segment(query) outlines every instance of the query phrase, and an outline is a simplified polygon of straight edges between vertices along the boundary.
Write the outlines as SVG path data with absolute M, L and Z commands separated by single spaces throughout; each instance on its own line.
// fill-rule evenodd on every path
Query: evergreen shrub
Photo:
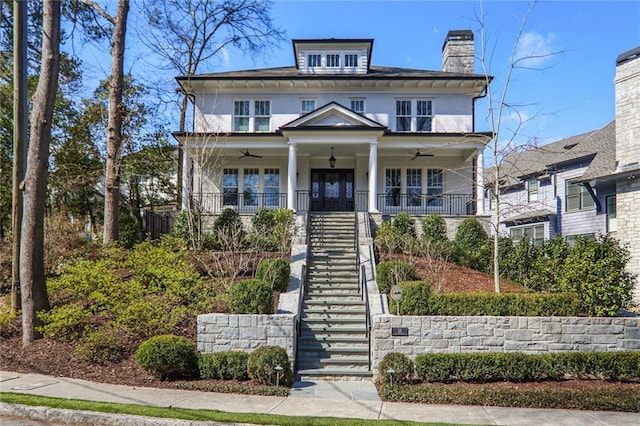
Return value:
M 223 351 L 213 353 L 201 354 L 198 359 L 198 365 L 200 373 L 200 377 L 203 379 L 238 380 L 240 381 L 248 379 L 247 364 L 249 355 L 243 351 Z
M 431 286 L 429 282 L 425 281 L 405 281 L 398 284 L 403 289 L 402 297 L 400 301 L 400 315 L 424 315 L 423 312 L 429 312 L 429 301 L 431 290 Z M 397 303 L 395 299 L 389 297 L 389 308 L 391 313 L 396 313 L 397 311 L 396 305 Z
M 256 279 L 249 279 L 235 282 L 229 287 L 229 308 L 232 313 L 249 314 L 269 314 L 273 313 L 273 307 L 274 303 L 273 292 L 270 284 L 262 280 Z
M 407 281 L 412 281 L 417 279 L 417 277 L 414 265 L 407 262 L 397 261 L 385 261 L 379 263 L 376 267 L 376 278 L 380 292 L 383 293 L 388 293 L 392 287 L 400 282 Z
M 290 386 L 293 381 L 293 374 L 288 356 L 284 348 L 277 346 L 262 346 L 250 354 L 247 363 L 247 367 L 249 378 L 254 382 L 265 385 L 276 385 L 277 372 L 274 368 L 278 365 L 284 369 L 280 373 L 279 385 L 284 386 Z
M 415 366 L 413 361 L 405 355 L 397 352 L 390 352 L 385 355 L 379 365 L 378 370 L 378 381 L 382 384 L 390 384 L 390 378 L 391 374 L 388 373 L 389 370 L 393 370 L 393 385 L 402 385 L 410 383 L 413 381 L 415 374 Z
M 183 337 L 172 335 L 159 335 L 151 338 L 143 342 L 139 347 L 135 354 L 135 360 L 142 369 L 148 373 L 163 380 L 182 378 L 191 378 L 198 372 L 198 359 L 194 343 Z
M 424 218 L 422 223 L 423 227 L 423 236 L 429 240 L 434 242 L 441 241 L 448 241 L 447 234 L 447 230 L 445 218 L 440 215 L 435 213 L 429 215 Z
M 412 216 L 405 212 L 400 212 L 394 217 L 392 221 L 392 225 L 399 235 L 403 237 L 409 237 L 416 238 L 415 221 Z
M 270 284 L 272 289 L 275 291 L 282 292 L 286 291 L 288 287 L 290 279 L 290 263 L 288 260 L 280 258 L 272 258 L 268 259 L 264 259 L 258 266 L 256 274 L 256 279 L 262 280 Z

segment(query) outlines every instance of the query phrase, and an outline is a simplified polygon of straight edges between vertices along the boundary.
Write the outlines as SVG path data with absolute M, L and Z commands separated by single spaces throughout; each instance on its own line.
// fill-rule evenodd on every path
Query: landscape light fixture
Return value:
M 390 386 L 393 386 L 393 377 L 396 372 L 395 370 L 390 368 L 386 371 L 389 376 Z
M 278 364 L 274 369 L 276 370 L 277 377 L 276 378 L 276 386 L 279 386 L 280 375 L 283 370 L 283 367 Z
M 333 154 L 334 147 L 331 147 L 331 155 L 328 161 L 329 161 L 330 167 L 335 169 L 336 159 Z

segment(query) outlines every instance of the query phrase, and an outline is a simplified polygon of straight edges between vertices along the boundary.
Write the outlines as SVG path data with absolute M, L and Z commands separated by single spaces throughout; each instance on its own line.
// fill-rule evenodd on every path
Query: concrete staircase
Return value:
M 355 213 L 312 213 L 310 217 L 309 257 L 307 261 L 308 277 L 301 313 L 301 335 L 298 339 L 297 366 L 297 374 L 304 380 L 349 380 L 368 379 L 373 376 L 369 368 L 369 341 L 366 328 L 366 307 L 358 288 L 358 269 L 355 244 L 354 246 Z

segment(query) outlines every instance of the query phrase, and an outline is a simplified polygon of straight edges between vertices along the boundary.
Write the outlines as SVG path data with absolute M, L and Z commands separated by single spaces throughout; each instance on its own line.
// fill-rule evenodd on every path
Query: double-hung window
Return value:
M 411 132 L 411 100 L 396 100 L 396 131 L 401 132 Z
M 594 207 L 594 202 L 586 188 L 581 184 L 577 182 L 568 180 L 566 183 L 566 191 L 565 195 L 566 211 L 577 211 L 590 209 Z
M 255 113 L 254 124 L 256 132 L 268 132 L 270 129 L 270 101 L 266 100 L 260 100 L 254 102 L 255 108 Z
M 401 177 L 401 169 L 397 168 L 392 169 L 386 169 L 385 174 L 385 182 L 386 206 L 392 206 L 397 207 L 401 205 L 401 186 L 402 182 Z
M 407 169 L 406 174 L 407 206 L 421 206 L 422 202 L 422 169 Z
M 355 98 L 350 100 L 350 104 L 351 110 L 360 114 L 364 114 L 365 110 L 365 103 L 364 99 L 357 99 Z
M 427 132 L 431 131 L 432 127 L 432 101 L 428 100 L 416 100 L 416 110 L 417 114 L 416 119 L 416 132 Z
M 307 57 L 307 65 L 309 68 L 314 67 L 321 67 L 321 54 L 309 54 Z
M 315 100 L 304 99 L 302 100 L 301 101 L 301 114 L 306 114 L 314 110 L 315 110 Z
M 345 67 L 354 68 L 358 66 L 358 55 L 356 54 L 345 54 L 345 61 L 344 65 Z
M 264 186 L 263 190 L 264 194 L 264 207 L 273 207 L 277 208 L 279 205 L 279 198 L 278 200 L 279 192 L 280 180 L 279 169 L 275 168 L 268 168 L 264 170 Z
M 259 171 L 257 168 L 245 168 L 243 176 L 243 199 L 244 197 L 243 206 L 258 206 L 258 199 Z
M 528 202 L 537 202 L 538 200 L 539 184 L 537 179 L 531 179 L 526 182 L 527 188 L 527 192 Z
M 328 67 L 335 68 L 340 67 L 340 55 L 338 54 L 327 54 L 326 57 L 326 66 Z
M 427 172 L 427 205 L 441 207 L 443 204 L 442 194 L 443 194 L 443 169 L 428 169 Z
M 223 205 L 228 206 L 236 206 L 238 203 L 239 173 L 237 168 L 223 168 Z
M 246 100 L 241 100 L 239 101 L 234 101 L 234 111 L 233 132 L 249 132 L 250 112 L 250 101 Z

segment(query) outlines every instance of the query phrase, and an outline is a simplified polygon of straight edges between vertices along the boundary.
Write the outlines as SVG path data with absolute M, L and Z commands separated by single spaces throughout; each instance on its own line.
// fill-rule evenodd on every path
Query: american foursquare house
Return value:
M 184 148 L 183 209 L 191 203 L 206 214 L 215 214 L 229 206 L 244 214 L 250 214 L 260 207 L 287 208 L 300 213 L 310 211 L 354 211 L 389 214 L 405 211 L 416 215 L 436 212 L 448 216 L 475 215 L 482 204 L 482 175 L 483 151 L 490 138 L 488 133 L 474 130 L 474 105 L 485 94 L 491 78 L 474 73 L 474 44 L 472 31 L 449 31 L 443 47 L 442 72 L 372 65 L 374 39 L 298 39 L 292 41 L 294 66 L 183 76 L 176 78 L 193 103 L 193 131 L 174 134 Z

